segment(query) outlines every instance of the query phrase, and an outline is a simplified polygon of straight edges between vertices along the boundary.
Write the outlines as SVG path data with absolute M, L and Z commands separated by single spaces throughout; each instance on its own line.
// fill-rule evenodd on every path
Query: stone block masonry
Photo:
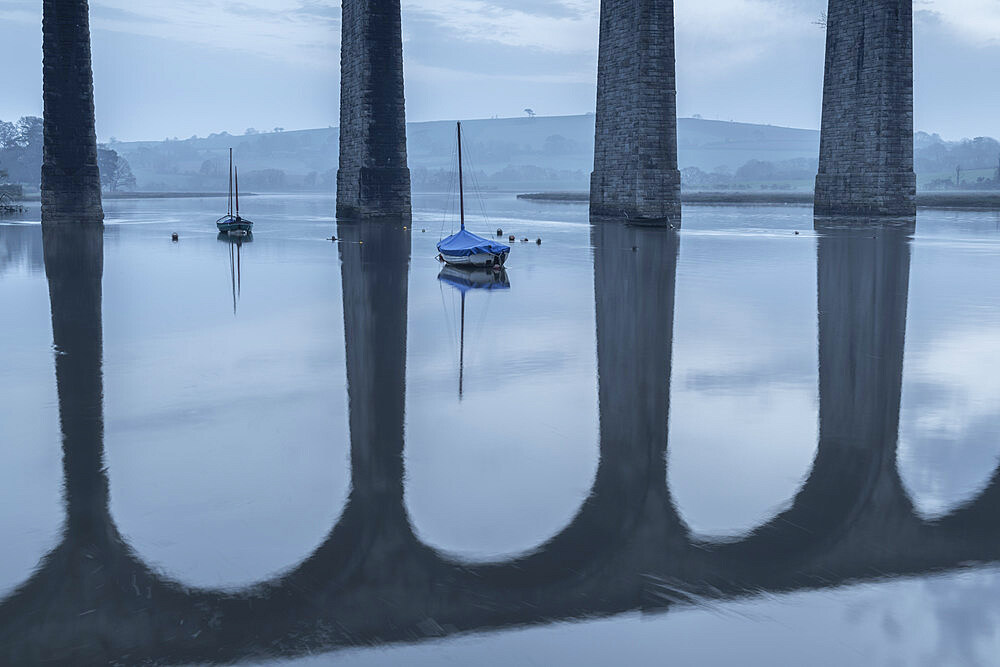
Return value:
M 411 211 L 410 175 L 407 167 L 400 0 L 344 0 L 342 8 L 340 154 L 337 181 L 337 217 L 345 219 L 388 218 L 409 218 Z
M 44 133 L 41 184 L 42 218 L 47 223 L 67 221 L 103 219 L 100 178 L 98 171 L 88 0 L 43 0 L 43 73 Z
M 816 179 L 815 212 L 821 216 L 878 216 L 909 217 L 915 215 L 916 180 L 913 168 L 913 95 L 912 0 L 829 0 L 819 172 Z
M 591 179 L 590 203 L 592 216 L 599 218 L 621 218 L 635 223 L 680 224 L 680 176 L 677 162 L 675 57 L 673 0 L 602 0 L 601 6 L 594 172 Z

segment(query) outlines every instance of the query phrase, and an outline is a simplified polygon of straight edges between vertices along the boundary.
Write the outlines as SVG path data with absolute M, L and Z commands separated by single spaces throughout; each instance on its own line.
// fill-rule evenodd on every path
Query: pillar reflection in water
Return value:
M 594 258 L 601 452 L 597 489 L 630 503 L 639 502 L 650 490 L 664 487 L 674 315 L 676 267 L 679 244 L 677 232 L 669 229 L 640 227 L 610 223 L 594 223 L 592 227 Z
M 403 461 L 408 277 L 411 233 L 404 221 L 353 222 L 341 221 L 338 226 L 342 274 L 351 453 L 352 489 L 346 512 L 359 512 L 367 522 L 380 524 L 405 536 L 410 534 L 403 501 L 404 487 Z
M 574 518 L 563 530 L 533 553 L 513 561 L 479 568 L 473 586 L 491 590 L 489 594 L 498 607 L 516 608 L 523 619 L 567 609 L 565 598 L 560 597 L 566 586 L 578 586 L 570 609 L 584 615 L 589 605 L 613 609 L 635 608 L 643 598 L 647 581 L 634 573 L 657 571 L 666 551 L 685 548 L 687 537 L 666 489 L 666 466 L 676 271 L 679 243 L 678 231 L 666 227 L 632 226 L 621 220 L 594 219 L 590 225 L 593 250 L 598 376 L 600 451 L 598 468 L 591 492 Z
M 912 517 L 898 481 L 895 464 L 901 389 L 912 225 L 877 224 L 872 221 L 839 220 L 836 224 L 817 223 L 818 326 L 819 336 L 819 441 L 812 469 L 789 508 L 736 544 L 718 546 L 714 551 L 734 578 L 759 581 L 770 576 L 787 578 L 788 572 L 826 555 L 832 541 L 849 531 L 865 536 L 856 546 L 868 549 L 880 549 L 878 533 L 868 534 L 863 524 L 893 516 L 908 521 Z
M 60 425 L 62 435 L 65 519 L 61 543 L 43 559 L 41 571 L 0 607 L 0 644 L 10 646 L 0 659 L 13 661 L 8 664 L 33 664 L 50 660 L 67 664 L 87 664 L 102 652 L 96 640 L 66 645 L 51 641 L 53 630 L 66 631 L 80 627 L 80 610 L 91 609 L 90 627 L 103 625 L 111 611 L 101 604 L 126 583 L 107 575 L 121 559 L 121 544 L 108 514 L 108 481 L 103 462 L 102 302 L 103 226 L 99 208 L 90 215 L 49 207 L 43 212 L 42 229 L 44 262 L 49 288 Z M 56 600 L 73 600 L 73 605 L 52 603 Z M 30 621 L 44 617 L 44 623 Z
M 655 553 L 663 545 L 662 541 L 682 542 L 687 540 L 666 488 L 666 469 L 676 274 L 679 245 L 678 231 L 667 228 L 638 227 L 609 221 L 592 223 L 594 261 L 600 424 L 600 462 L 594 488 L 594 500 L 604 508 L 603 513 L 619 535 L 640 529 L 657 534 Z M 592 537 L 598 541 L 607 537 L 597 530 Z
M 831 228 L 818 227 L 818 302 L 819 318 L 820 440 L 827 448 L 848 449 L 860 456 L 870 455 L 873 449 L 883 449 L 893 460 L 898 431 L 909 279 L 911 229 L 906 226 L 874 226 L 868 221 L 863 227 Z
M 914 221 L 880 224 L 865 218 L 829 227 L 817 221 L 819 344 L 820 442 L 813 473 L 823 475 L 809 502 L 828 538 L 849 525 L 865 538 L 863 548 L 877 552 L 885 547 L 882 521 L 913 522 L 912 507 L 903 490 L 896 466 L 910 270 L 910 246 Z M 854 520 L 859 507 L 865 506 L 864 519 Z
M 94 529 L 92 522 L 99 519 L 107 509 L 107 479 L 103 472 L 102 295 L 103 253 L 103 226 L 95 215 L 92 219 L 53 225 L 43 218 L 43 249 L 50 296 L 57 385 L 63 443 L 69 532 Z

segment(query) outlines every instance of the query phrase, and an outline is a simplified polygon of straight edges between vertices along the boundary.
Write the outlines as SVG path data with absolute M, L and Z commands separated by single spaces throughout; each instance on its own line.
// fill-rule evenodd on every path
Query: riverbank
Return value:
M 164 199 L 214 198 L 225 198 L 229 196 L 229 192 L 104 192 L 101 196 L 103 200 Z M 40 193 L 34 193 L 23 196 L 19 201 L 26 202 L 40 202 Z M 240 192 L 240 197 L 255 197 L 257 193 L 248 193 Z
M 759 205 L 770 206 L 793 205 L 810 205 L 813 201 L 813 193 L 806 191 L 783 192 L 779 191 L 736 191 L 718 192 L 690 191 L 681 193 L 682 203 L 690 205 Z M 926 192 L 917 194 L 917 207 L 924 208 L 967 210 L 1000 210 L 1000 193 L 968 192 Z M 589 192 L 540 192 L 517 194 L 518 199 L 542 202 L 559 203 L 589 203 Z

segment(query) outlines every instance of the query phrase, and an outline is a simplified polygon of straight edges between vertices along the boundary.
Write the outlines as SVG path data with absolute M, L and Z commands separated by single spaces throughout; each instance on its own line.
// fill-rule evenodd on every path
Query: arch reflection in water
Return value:
M 138 662 L 223 662 L 418 639 L 457 632 L 494 629 L 655 608 L 666 609 L 700 596 L 723 599 L 937 571 L 1000 557 L 1000 530 L 996 526 L 1000 481 L 995 481 L 974 504 L 936 524 L 921 522 L 900 492 L 894 464 L 909 253 L 906 235 L 831 232 L 819 241 L 821 441 L 813 472 L 783 519 L 769 524 L 738 544 L 693 544 L 671 508 L 665 478 L 676 236 L 659 229 L 660 237 L 627 227 L 594 227 L 602 459 L 593 492 L 571 524 L 534 553 L 510 562 L 478 566 L 453 564 L 415 540 L 403 506 L 403 410 L 409 234 L 393 225 L 340 225 L 354 484 L 347 508 L 323 545 L 298 567 L 277 579 L 231 593 L 181 588 L 151 571 L 124 545 L 107 515 L 107 482 L 101 466 L 99 263 L 93 253 L 78 253 L 50 271 L 54 331 L 74 334 L 57 363 L 66 463 L 68 519 L 63 543 L 45 559 L 36 575 L 14 595 L 0 602 L 0 663 L 9 664 Z
M 913 516 L 899 485 L 895 467 L 909 268 L 909 224 L 873 226 L 866 221 L 841 220 L 834 226 L 817 221 L 817 305 L 819 325 L 819 444 L 809 475 L 788 508 L 738 542 L 716 548 L 713 553 L 726 567 L 758 576 L 801 567 L 803 562 L 826 555 L 831 539 L 850 530 L 870 530 L 860 544 L 877 550 L 883 535 L 877 527 L 858 525 L 862 515 L 867 521 L 908 520 Z
M 816 247 L 814 238 L 744 233 L 743 229 L 719 235 L 686 234 L 679 268 L 671 411 L 668 484 L 680 515 L 698 541 L 715 542 L 739 539 L 786 508 L 806 478 L 815 457 L 818 437 L 816 282 Z M 773 224 L 781 225 L 779 214 Z M 759 216 L 770 215 L 766 208 Z

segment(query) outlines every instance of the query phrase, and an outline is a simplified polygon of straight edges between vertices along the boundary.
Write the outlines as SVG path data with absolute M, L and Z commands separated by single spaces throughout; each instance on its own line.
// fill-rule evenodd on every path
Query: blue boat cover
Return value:
M 478 236 L 462 228 L 458 233 L 445 238 L 437 244 L 437 249 L 442 253 L 453 256 L 466 256 L 487 253 L 498 255 L 510 252 L 510 247 Z

